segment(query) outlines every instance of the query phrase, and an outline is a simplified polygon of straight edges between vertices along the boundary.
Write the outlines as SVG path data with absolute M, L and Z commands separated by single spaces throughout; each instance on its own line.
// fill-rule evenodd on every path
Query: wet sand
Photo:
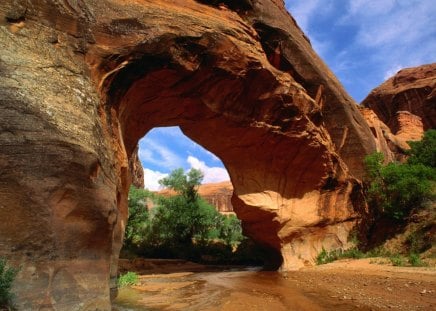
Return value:
M 436 310 L 436 270 L 432 268 L 407 268 L 373 264 L 367 259 L 361 260 L 346 260 L 293 272 L 282 273 L 259 271 L 215 271 L 223 268 L 204 267 L 203 273 L 200 265 L 188 264 L 186 270 L 192 270 L 196 272 L 182 271 L 184 264 L 169 265 L 167 274 L 160 273 L 165 269 L 165 264 L 159 265 L 160 269 L 157 274 L 149 270 L 141 278 L 140 284 L 131 288 L 122 288 L 114 305 L 114 310 L 204 310 L 208 311 L 259 310 L 300 310 L 304 311 L 333 310 Z

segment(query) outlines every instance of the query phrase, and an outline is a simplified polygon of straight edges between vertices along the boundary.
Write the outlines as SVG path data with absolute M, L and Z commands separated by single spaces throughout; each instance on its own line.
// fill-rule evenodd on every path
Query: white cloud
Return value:
M 384 80 L 386 80 L 392 77 L 393 76 L 400 70 L 405 67 L 402 65 L 398 65 L 398 64 L 393 66 L 386 71 L 384 75 Z
M 436 62 L 436 6 L 433 0 L 343 0 L 327 1 L 313 0 L 305 1 L 287 0 L 285 5 L 311 40 L 315 50 L 320 54 L 347 86 L 354 97 L 359 100 L 372 88 L 377 86 L 388 76 L 394 73 L 400 68 L 417 66 L 422 64 Z
M 286 6 L 290 11 L 292 15 L 297 21 L 300 27 L 306 34 L 309 33 L 309 26 L 311 17 L 316 14 L 320 7 L 319 2 L 321 0 L 307 0 L 305 1 L 286 1 Z
M 188 156 L 187 161 L 190 165 L 192 169 L 193 168 L 198 169 L 202 171 L 204 175 L 203 183 L 212 183 L 230 180 L 230 178 L 226 169 L 219 167 L 210 167 L 205 164 L 206 163 L 202 161 L 197 158 L 192 156 Z
M 432 0 L 348 0 L 349 4 L 346 18 L 344 20 L 344 24 L 353 25 L 358 27 L 355 45 L 369 49 L 372 55 L 371 58 L 380 64 L 379 70 L 380 74 L 387 75 L 398 69 L 399 64 L 408 67 L 419 65 L 425 63 L 434 62 L 436 59 L 434 52 L 436 48 L 436 6 Z
M 358 13 L 363 14 L 375 15 L 382 14 L 392 9 L 395 4 L 395 0 L 352 0 L 349 4 L 349 9 L 350 13 L 354 14 Z
M 311 31 L 311 25 L 318 17 L 322 16 L 326 16 L 332 13 L 332 11 L 334 8 L 333 3 L 319 0 L 308 0 L 304 1 L 285 1 L 286 7 L 291 13 L 297 22 L 299 26 L 303 31 L 309 38 L 313 48 L 319 55 L 324 56 L 328 52 L 331 47 L 329 42 L 324 40 L 320 40 L 317 36 L 317 34 Z
M 144 170 L 144 187 L 152 191 L 156 191 L 161 189 L 161 187 L 158 182 L 158 181 L 167 176 L 169 175 L 158 171 L 154 171 L 146 168 Z
M 164 145 L 148 137 L 144 137 L 140 142 L 139 157 L 142 163 L 147 163 L 155 165 L 163 168 L 170 169 L 181 167 L 183 163 L 183 159 Z

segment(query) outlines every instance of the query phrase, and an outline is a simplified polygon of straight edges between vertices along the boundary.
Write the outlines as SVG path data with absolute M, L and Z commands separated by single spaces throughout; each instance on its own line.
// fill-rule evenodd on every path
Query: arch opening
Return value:
M 184 135 L 179 127 L 163 127 L 152 129 L 140 140 L 136 151 L 130 159 L 130 167 L 144 167 L 143 182 L 135 179 L 135 172 L 131 171 L 135 187 L 129 189 L 129 217 L 126 227 L 123 247 L 121 251 L 121 258 L 139 257 L 145 260 L 162 259 L 186 259 L 196 262 L 215 264 L 231 264 L 264 266 L 268 269 L 277 269 L 280 265 L 280 254 L 264 245 L 260 245 L 243 235 L 240 223 L 235 215 L 231 202 L 233 190 L 229 175 L 218 157 Z M 182 170 L 186 176 L 191 169 L 199 170 L 203 175 L 200 185 L 194 187 L 198 196 L 193 202 L 184 197 L 183 190 L 163 186 L 157 182 Z M 122 270 L 127 263 L 129 267 L 133 263 L 123 260 L 120 266 Z M 132 166 L 132 159 L 140 163 Z M 182 238 L 186 235 L 187 239 Z
M 317 126 L 310 118 L 318 109 L 315 101 L 305 93 L 303 88 L 288 75 L 279 73 L 264 58 L 263 63 L 249 58 L 238 58 L 238 62 L 232 62 L 233 54 L 226 52 L 235 46 L 226 38 L 211 37 L 206 33 L 202 38 L 182 38 L 166 43 L 179 53 L 169 55 L 162 52 L 158 58 L 147 54 L 124 56 L 126 60 L 121 67 L 115 66 L 114 72 L 103 84 L 103 93 L 107 95 L 106 115 L 112 131 L 117 135 L 119 148 L 126 161 L 131 157 L 140 137 L 155 127 L 179 126 L 184 134 L 222 159 L 228 171 L 234 187 L 232 202 L 235 211 L 242 223 L 245 233 L 259 243 L 268 246 L 281 254 L 281 268 L 285 270 L 298 268 L 311 263 L 322 248 L 342 247 L 347 244 L 348 233 L 355 224 L 355 214 L 349 196 L 352 190 L 352 183 L 348 178 L 346 168 L 334 152 L 328 133 L 323 126 Z M 123 202 L 118 203 L 125 218 L 127 213 Z M 126 194 L 129 185 L 127 181 L 120 186 Z

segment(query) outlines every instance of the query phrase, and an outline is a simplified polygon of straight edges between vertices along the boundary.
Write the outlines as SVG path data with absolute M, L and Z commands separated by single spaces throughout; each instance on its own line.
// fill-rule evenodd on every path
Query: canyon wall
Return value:
M 403 136 L 406 140 L 410 137 L 413 141 L 418 133 L 436 127 L 436 63 L 415 67 L 402 69 L 395 75 L 376 88 L 372 90 L 368 96 L 362 101 L 361 105 L 373 110 L 380 120 L 388 126 L 394 134 Z
M 214 183 L 205 184 L 201 185 L 198 190 L 199 195 L 204 199 L 210 204 L 216 208 L 218 212 L 225 214 L 229 213 L 233 213 L 233 207 L 231 202 L 231 198 L 233 193 L 233 187 L 230 181 L 226 182 Z
M 92 0 L 87 1 L 5 0 L 0 3 L 0 169 L 0 218 L 4 220 L 0 225 L 0 254 L 21 267 L 14 289 L 19 309 L 90 310 L 110 310 L 110 291 L 115 289 L 118 257 L 127 216 L 127 193 L 132 180 L 132 164 L 138 140 L 154 127 L 179 125 L 185 134 L 221 158 L 229 172 L 233 186 L 232 204 L 245 232 L 259 243 L 269 246 L 282 256 L 281 269 L 289 270 L 312 264 L 319 251 L 348 246 L 348 235 L 365 213 L 360 184 L 355 178 L 363 174 L 361 158 L 377 148 L 370 129 L 355 105 L 334 76 L 312 49 L 309 42 L 285 9 L 282 0 L 233 1 L 151 0 L 146 1 Z
M 421 139 L 425 130 L 435 128 L 436 124 L 436 63 L 416 67 L 403 69 L 395 75 L 371 91 L 369 95 L 362 101 L 360 109 L 363 115 L 367 121 L 375 138 L 377 146 L 377 150 L 383 152 L 387 161 L 397 160 L 402 161 L 406 158 L 406 151 L 410 148 L 407 141 L 416 141 Z

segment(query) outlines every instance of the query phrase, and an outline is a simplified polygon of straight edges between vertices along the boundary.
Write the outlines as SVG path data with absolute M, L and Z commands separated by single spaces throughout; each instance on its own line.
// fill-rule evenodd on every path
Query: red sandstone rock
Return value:
M 420 117 L 413 114 L 407 111 L 398 111 L 396 114 L 395 123 L 393 124 L 394 132 L 396 133 L 396 137 L 405 142 L 410 141 L 417 141 L 422 139 L 424 133 L 424 129 L 422 121 Z
M 395 160 L 402 161 L 406 158 L 406 150 L 410 148 L 407 142 L 419 140 L 422 138 L 424 131 L 435 126 L 436 122 L 436 63 L 413 68 L 410 68 L 401 70 L 394 76 L 372 91 L 362 103 L 361 111 L 368 123 L 376 140 L 377 150 L 384 153 L 386 161 L 391 161 Z
M 232 203 L 246 233 L 259 242 L 274 248 L 283 258 L 282 269 L 295 269 L 312 263 L 322 248 L 329 249 L 348 246 L 347 237 L 365 211 L 359 183 L 349 174 L 347 164 L 354 176 L 362 175 L 362 157 L 376 148 L 369 128 L 355 105 L 331 72 L 315 53 L 304 35 L 278 0 L 226 1 L 221 6 L 215 2 L 186 0 L 78 1 L 0 1 L 1 32 L 0 80 L 0 213 L 0 254 L 23 266 L 14 287 L 20 309 L 56 309 L 110 310 L 109 291 L 115 287 L 118 258 L 127 217 L 127 194 L 132 179 L 129 164 L 139 139 L 153 127 L 179 125 L 185 134 L 220 157 L 228 169 L 234 188 Z
M 135 187 L 140 188 L 144 188 L 144 171 L 138 155 L 138 147 L 137 145 L 135 149 L 132 154 L 132 155 L 129 160 L 129 167 L 130 173 L 132 177 L 132 183 Z
M 200 186 L 198 192 L 200 196 L 213 206 L 221 213 L 225 214 L 229 213 L 233 213 L 233 207 L 231 203 L 231 199 L 233 192 L 233 187 L 230 181 L 224 181 L 226 182 L 204 184 Z
M 417 130 L 421 133 L 419 121 L 422 121 L 424 131 L 436 127 L 436 63 L 416 67 L 404 69 L 400 70 L 397 74 L 386 81 L 381 85 L 373 90 L 362 103 L 363 106 L 370 108 L 375 112 L 382 122 L 388 125 L 392 132 L 396 135 L 400 132 L 406 139 L 413 138 L 420 138 L 417 133 L 411 133 Z M 409 112 L 410 114 L 404 114 L 403 111 Z M 413 117 L 410 115 L 414 115 L 420 118 Z M 405 129 L 410 126 L 411 130 Z
M 388 126 L 383 123 L 372 110 L 368 108 L 360 107 L 360 111 L 366 120 L 371 130 L 376 142 L 376 150 L 384 154 L 385 158 L 385 163 L 396 161 L 401 161 L 405 160 L 406 154 L 406 150 L 410 149 L 409 145 L 402 138 L 397 136 L 392 133 Z

